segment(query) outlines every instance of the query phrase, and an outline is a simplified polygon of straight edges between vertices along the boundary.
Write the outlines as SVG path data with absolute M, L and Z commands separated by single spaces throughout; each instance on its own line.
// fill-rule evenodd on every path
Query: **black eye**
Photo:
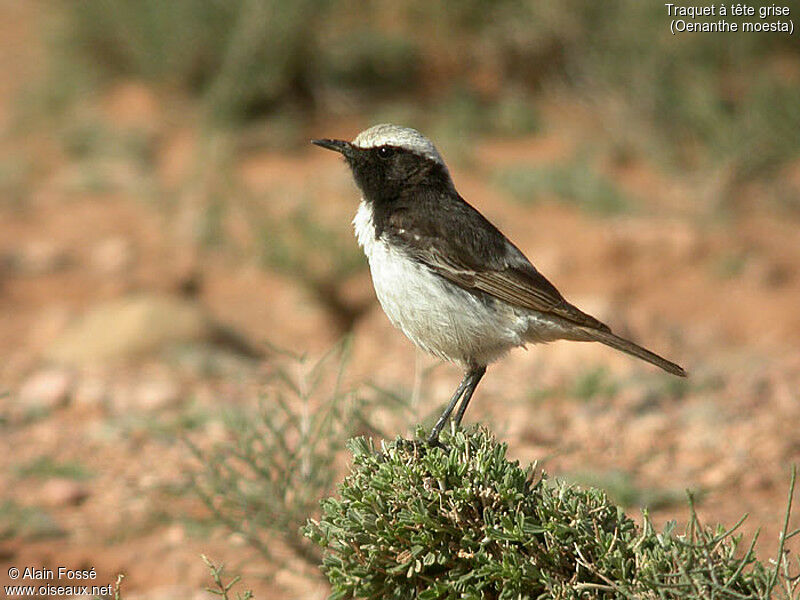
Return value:
M 378 156 L 382 159 L 387 159 L 394 155 L 395 151 L 393 148 L 386 146 L 380 146 L 377 151 Z

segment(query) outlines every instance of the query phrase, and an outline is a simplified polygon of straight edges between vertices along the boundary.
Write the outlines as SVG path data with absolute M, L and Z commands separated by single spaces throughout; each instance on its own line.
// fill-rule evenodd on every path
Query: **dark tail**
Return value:
M 632 342 L 618 336 L 610 332 L 587 327 L 580 328 L 587 333 L 591 340 L 600 342 L 606 345 L 641 359 L 661 368 L 666 371 L 677 376 L 684 377 L 688 375 L 686 371 L 678 365 Z

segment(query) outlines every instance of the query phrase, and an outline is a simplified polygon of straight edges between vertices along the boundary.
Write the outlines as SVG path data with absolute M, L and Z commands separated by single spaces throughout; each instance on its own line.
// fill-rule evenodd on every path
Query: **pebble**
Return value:
M 111 237 L 103 240 L 98 243 L 91 249 L 90 260 L 91 265 L 96 272 L 103 275 L 109 275 L 118 274 L 126 271 L 130 268 L 134 261 L 134 252 L 130 241 L 123 237 Z
M 59 368 L 50 368 L 36 372 L 30 376 L 20 387 L 18 396 L 21 404 L 24 408 L 38 410 L 51 410 L 66 405 L 70 399 L 73 383 L 73 376 L 70 371 Z
M 148 411 L 160 410 L 177 404 L 181 397 L 181 387 L 173 380 L 166 377 L 158 377 L 147 380 L 140 381 L 134 391 L 133 401 L 138 408 Z
M 130 359 L 155 353 L 169 346 L 213 339 L 214 331 L 210 318 L 199 304 L 177 298 L 149 294 L 123 298 L 97 304 L 89 309 L 65 329 L 49 346 L 44 352 L 44 358 L 57 364 L 83 366 L 88 367 L 107 364 L 112 361 Z
M 110 393 L 107 385 L 101 378 L 88 375 L 84 375 L 74 389 L 73 400 L 75 405 L 88 408 L 92 408 L 104 406 L 107 404 L 110 398 Z
M 116 385 L 110 394 L 110 401 L 117 412 L 144 411 L 144 412 L 157 411 L 177 405 L 181 399 L 183 391 L 181 385 L 166 374 L 143 374 L 135 381 L 125 381 Z
M 76 506 L 84 502 L 89 495 L 88 489 L 80 483 L 70 479 L 58 477 L 47 480 L 43 485 L 41 491 L 42 502 L 46 505 L 52 507 Z
M 31 276 L 43 275 L 55 272 L 66 266 L 69 262 L 69 258 L 65 250 L 50 240 L 43 239 L 27 242 L 6 257 L 6 262 L 19 274 Z

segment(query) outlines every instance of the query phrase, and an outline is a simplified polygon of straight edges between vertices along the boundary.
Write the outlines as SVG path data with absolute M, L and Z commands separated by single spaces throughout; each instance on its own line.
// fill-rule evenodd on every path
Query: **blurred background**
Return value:
M 381 313 L 350 224 L 359 196 L 342 161 L 308 144 L 315 137 L 351 138 L 371 124 L 388 121 L 415 127 L 433 139 L 450 166 L 459 192 L 508 234 L 567 298 L 624 334 L 687 367 L 692 377 L 679 381 L 601 346 L 561 343 L 516 352 L 489 370 L 466 419 L 490 425 L 519 461 L 536 461 L 550 475 L 604 488 L 635 517 L 645 506 L 659 524 L 689 516 L 684 490 L 692 489 L 701 520 L 731 526 L 748 513 L 741 530 L 765 558 L 776 551 L 788 495 L 790 465 L 800 459 L 800 42 L 784 33 L 671 35 L 664 4 L 634 0 L 498 1 L 171 0 L 0 1 L 0 579 L 10 566 L 96 568 L 102 585 L 123 571 L 128 598 L 201 598 L 210 577 L 199 553 L 224 563 L 261 597 L 324 598 L 328 590 L 315 566 L 320 555 L 296 531 L 347 470 L 346 437 L 411 435 L 416 422 L 429 424 L 461 377 L 459 370 L 419 354 Z

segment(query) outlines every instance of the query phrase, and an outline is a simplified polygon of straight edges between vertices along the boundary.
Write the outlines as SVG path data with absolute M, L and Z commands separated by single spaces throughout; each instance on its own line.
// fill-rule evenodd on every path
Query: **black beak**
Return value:
M 352 148 L 351 143 L 343 140 L 327 139 L 317 139 L 315 140 L 311 140 L 312 143 L 321 147 L 347 155 Z

